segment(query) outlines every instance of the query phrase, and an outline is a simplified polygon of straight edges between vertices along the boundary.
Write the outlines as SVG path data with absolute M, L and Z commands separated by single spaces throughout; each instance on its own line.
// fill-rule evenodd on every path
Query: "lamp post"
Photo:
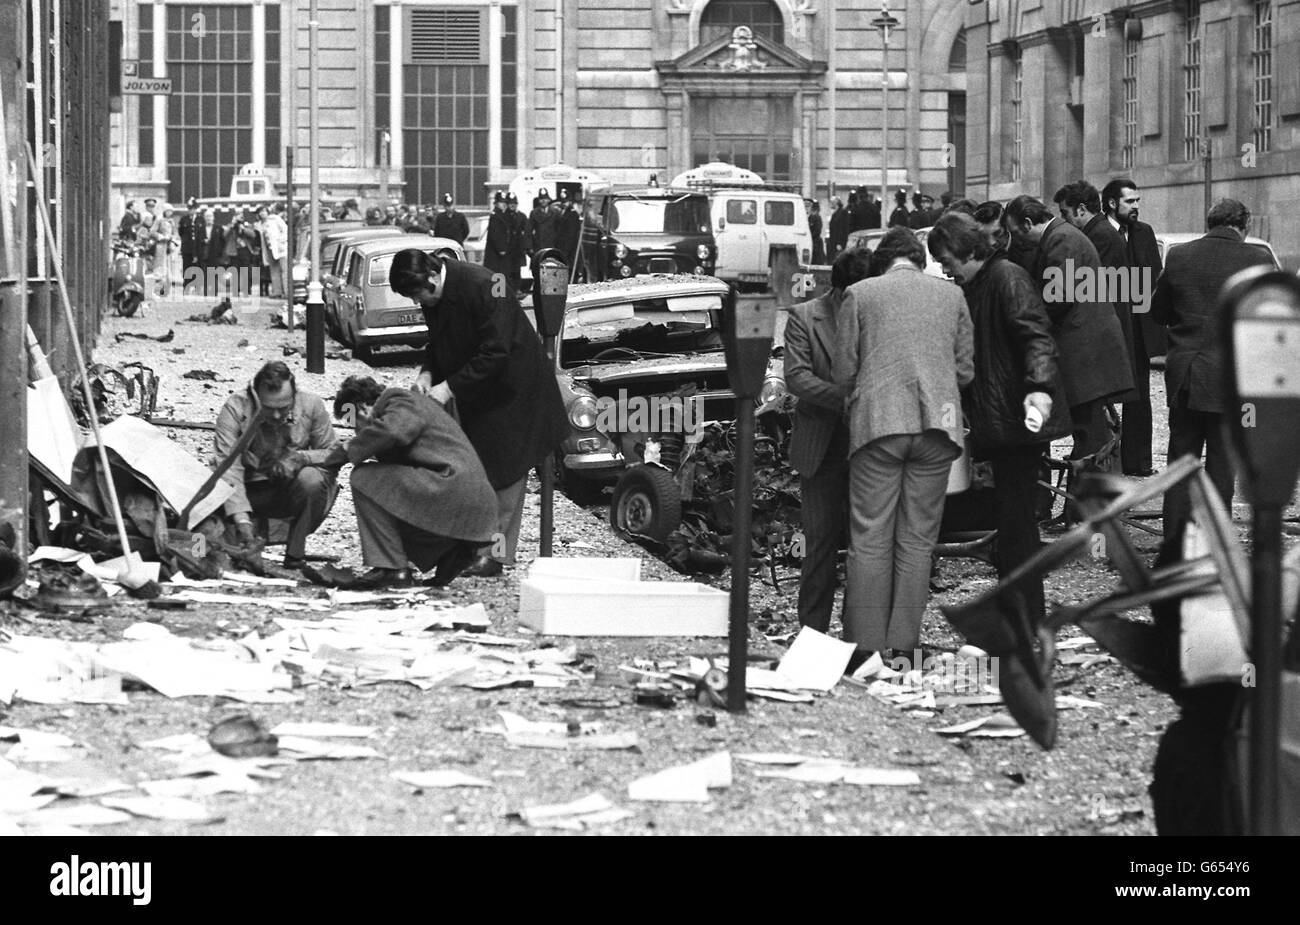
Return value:
M 309 46 L 310 186 L 310 276 L 307 289 L 306 308 L 306 368 L 309 373 L 324 373 L 324 324 L 323 287 L 320 280 L 319 218 L 320 214 L 319 202 L 320 190 L 319 186 L 318 87 L 317 63 L 318 57 L 318 20 L 316 0 L 311 0 L 309 17 Z
M 888 53 L 890 37 L 890 30 L 899 26 L 900 21 L 890 13 L 888 0 L 882 0 L 880 15 L 872 21 L 872 25 L 880 31 L 883 43 L 882 56 L 882 120 L 880 210 L 882 231 L 888 227 L 889 208 L 888 179 L 888 112 L 889 86 Z

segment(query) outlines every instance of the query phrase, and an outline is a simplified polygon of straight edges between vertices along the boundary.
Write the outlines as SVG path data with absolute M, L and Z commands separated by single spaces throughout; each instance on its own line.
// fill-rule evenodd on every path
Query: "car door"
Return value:
M 765 281 L 767 277 L 767 269 L 761 258 L 762 245 L 758 222 L 758 199 L 739 195 L 723 195 L 724 206 L 715 233 L 718 252 L 716 274 L 719 278 L 734 280 Z
M 363 282 L 365 259 L 359 254 L 352 252 L 348 262 L 346 273 L 336 281 L 337 316 L 342 327 L 353 334 L 365 327 L 362 312 L 361 286 Z
M 771 265 L 770 251 L 773 246 L 793 249 L 797 260 L 806 265 L 811 259 L 811 237 L 801 203 L 796 203 L 794 198 L 773 199 L 763 201 L 763 220 L 760 227 L 761 243 L 759 255 L 760 265 L 766 269 Z

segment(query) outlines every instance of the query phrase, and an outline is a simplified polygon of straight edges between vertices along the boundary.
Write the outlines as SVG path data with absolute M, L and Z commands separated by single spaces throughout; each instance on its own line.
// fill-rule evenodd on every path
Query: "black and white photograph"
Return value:
M 0 729 L 0 836 L 41 836 L 23 892 L 168 908 L 182 886 L 165 864 L 200 850 L 197 836 L 999 836 L 1009 865 L 1050 878 L 1032 889 L 1061 902 L 1077 874 L 1081 900 L 1124 906 L 1135 896 L 1227 901 L 1268 894 L 1259 843 L 1200 839 L 1300 834 L 1300 76 L 1300 0 L 0 0 Z M 879 892 L 986 885 L 995 868 L 944 873 L 922 855 L 882 848 Z M 1006 836 L 1100 836 L 1061 861 Z M 335 862 L 324 842 L 303 842 L 306 857 Z

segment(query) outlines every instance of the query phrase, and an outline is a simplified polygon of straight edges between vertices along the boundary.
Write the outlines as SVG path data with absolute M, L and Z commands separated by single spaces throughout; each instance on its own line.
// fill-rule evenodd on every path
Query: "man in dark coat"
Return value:
M 210 229 L 207 248 L 205 284 L 205 295 L 215 295 L 223 288 L 223 284 L 217 281 L 224 278 L 222 273 L 217 271 L 223 270 L 231 265 L 226 256 L 227 235 L 229 234 L 229 225 L 223 225 L 214 213 Z
M 1098 286 L 1105 285 L 1109 292 L 1095 294 L 1098 300 L 1110 299 L 1123 335 L 1131 367 L 1136 370 L 1133 360 L 1135 347 L 1133 329 L 1132 302 L 1135 294 L 1130 287 L 1127 247 L 1124 238 L 1106 219 L 1100 208 L 1100 194 L 1091 184 L 1081 180 L 1062 189 L 1059 204 L 1062 208 L 1062 218 L 1079 228 L 1093 244 L 1098 254 L 1099 266 L 1104 272 L 1098 277 Z M 1138 394 L 1136 387 L 1118 399 L 1124 403 L 1136 399 Z M 1142 293 L 1142 298 L 1149 298 L 1150 293 Z
M 890 214 L 888 223 L 889 227 L 901 226 L 904 227 L 909 227 L 911 214 L 907 208 L 907 197 L 906 192 L 902 190 L 898 190 L 895 194 L 895 207 Z
M 924 202 L 924 197 L 918 192 L 913 194 L 912 201 L 913 207 L 908 217 L 908 227 L 915 230 L 927 227 L 930 223 L 929 213 L 926 208 Z
M 187 201 L 187 214 L 181 218 L 178 224 L 178 232 L 181 242 L 182 278 L 187 286 L 194 273 L 190 268 L 196 268 L 201 277 L 206 256 L 207 228 L 204 216 L 199 210 L 196 199 L 192 197 Z
M 443 210 L 433 219 L 432 232 L 434 236 L 448 238 L 463 244 L 469 233 L 468 219 L 454 208 L 454 201 L 451 193 L 444 193 L 442 198 Z
M 1104 407 L 1132 389 L 1133 379 L 1123 337 L 1111 302 L 1095 299 L 1096 286 L 1087 287 L 1090 294 L 1082 300 L 1076 283 L 1090 275 L 1094 281 L 1098 278 L 1099 260 L 1095 247 L 1079 229 L 1054 215 L 1040 200 L 1023 195 L 1006 204 L 1002 220 L 1009 233 L 1037 245 L 1031 276 L 1040 285 L 1058 352 L 1061 378 L 1072 421 L 1074 445 L 1070 458 L 1075 460 L 1094 455 L 1105 446 L 1111 434 Z
M 509 273 L 511 282 L 517 292 L 520 288 L 521 268 L 525 262 L 529 246 L 527 216 L 518 209 L 518 198 L 513 192 L 506 195 L 506 216 L 511 230 L 509 239 L 507 259 L 510 265 Z
M 819 202 L 814 201 L 811 205 L 808 217 L 808 222 L 812 239 L 811 260 L 812 265 L 823 265 L 826 261 L 826 256 L 822 234 L 823 224 Z
M 569 197 L 567 191 L 563 190 L 559 194 L 558 204 L 560 209 L 556 222 L 556 247 L 562 251 L 570 267 L 574 267 L 578 257 L 578 251 L 581 241 L 581 221 L 574 203 Z
M 551 209 L 551 199 L 548 191 L 543 189 L 538 192 L 535 207 L 528 217 L 527 236 L 530 253 L 535 253 L 556 246 L 556 215 Z
M 505 275 L 507 279 L 511 279 L 510 254 L 512 249 L 511 240 L 513 226 L 512 220 L 507 217 L 505 193 L 499 192 L 494 195 L 492 212 L 489 218 L 486 235 L 483 266 L 487 269 Z
M 833 197 L 831 201 L 832 211 L 828 221 L 828 242 L 829 246 L 828 257 L 832 262 L 845 247 L 849 230 L 849 212 L 838 197 Z
M 1169 414 L 1169 462 L 1190 454 L 1199 459 L 1204 448 L 1206 471 L 1230 511 L 1234 489 L 1234 470 L 1227 442 L 1224 415 L 1241 411 L 1227 407 L 1224 357 L 1218 296 L 1225 282 L 1238 271 L 1257 265 L 1272 266 L 1266 254 L 1244 242 L 1252 213 L 1238 200 L 1222 199 L 1208 212 L 1206 236 L 1170 250 L 1152 302 L 1152 318 L 1168 328 L 1169 347 L 1166 357 L 1165 379 Z M 1189 490 L 1185 482 L 1166 491 L 1163 508 L 1164 537 L 1159 560 L 1172 561 L 1180 557 L 1183 531 L 1190 512 Z
M 352 376 L 345 380 L 334 399 L 335 417 L 351 417 L 357 428 L 354 438 L 336 451 L 331 461 L 352 463 L 351 483 L 364 564 L 372 569 L 358 583 L 366 587 L 412 585 L 409 563 L 424 571 L 437 567 L 434 585 L 445 586 L 476 559 L 478 546 L 490 540 L 497 524 L 496 498 L 479 458 L 458 424 L 442 406 L 429 397 L 406 389 L 381 387 L 373 378 Z
M 445 405 L 454 398 L 461 425 L 479 457 L 498 499 L 497 539 L 471 568 L 470 574 L 497 575 L 514 557 L 528 472 L 554 450 L 569 428 L 552 363 L 548 361 L 541 341 L 521 309 L 515 290 L 502 284 L 498 274 L 473 264 L 444 260 L 411 248 L 395 255 L 390 272 L 390 288 L 420 303 L 429 331 L 425 361 L 416 383 L 416 390 L 426 392 Z
M 868 276 L 870 261 L 866 250 L 856 249 L 837 256 L 831 270 L 831 290 L 824 296 L 791 307 L 784 335 L 784 369 L 787 388 L 799 401 L 794 409 L 789 453 L 791 463 L 800 475 L 801 523 L 804 545 L 799 588 L 798 613 L 800 624 L 826 633 L 829 629 L 836 583 L 836 555 L 847 539 L 849 495 L 848 427 L 844 417 L 846 389 L 834 379 L 833 365 L 836 347 L 836 315 L 847 287 Z
M 999 576 L 1003 579 L 1040 549 L 1035 506 L 1035 488 L 1040 462 L 1051 441 L 1070 432 L 1070 424 L 1058 375 L 1056 346 L 1037 282 L 1000 249 L 995 249 L 978 223 L 971 217 L 954 211 L 941 217 L 927 237 L 928 251 L 962 287 L 973 325 L 975 376 L 963 393 L 963 404 L 970 426 L 969 446 L 974 457 L 992 461 L 997 535 L 995 562 Z M 1036 625 L 1046 616 L 1042 578 L 1025 588 L 1027 608 Z
M 1135 183 L 1128 178 L 1115 178 L 1108 183 L 1101 193 L 1102 206 L 1108 222 L 1124 238 L 1129 267 L 1139 273 L 1144 286 L 1143 299 L 1133 299 L 1133 352 L 1136 399 L 1124 403 L 1121 443 L 1122 467 L 1126 475 L 1143 476 L 1153 473 L 1152 445 L 1153 427 L 1150 393 L 1150 358 L 1166 354 L 1166 332 L 1150 316 L 1150 300 L 1163 268 L 1159 247 L 1153 229 L 1138 219 L 1141 196 Z

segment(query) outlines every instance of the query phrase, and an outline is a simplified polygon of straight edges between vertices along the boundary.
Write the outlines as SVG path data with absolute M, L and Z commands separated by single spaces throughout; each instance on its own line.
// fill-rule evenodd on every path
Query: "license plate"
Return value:
M 410 312 L 398 315 L 393 323 L 399 325 L 409 325 L 424 322 L 424 317 L 422 312 Z
M 769 279 L 768 274 L 752 273 L 740 273 L 738 276 L 741 282 L 765 282 Z

